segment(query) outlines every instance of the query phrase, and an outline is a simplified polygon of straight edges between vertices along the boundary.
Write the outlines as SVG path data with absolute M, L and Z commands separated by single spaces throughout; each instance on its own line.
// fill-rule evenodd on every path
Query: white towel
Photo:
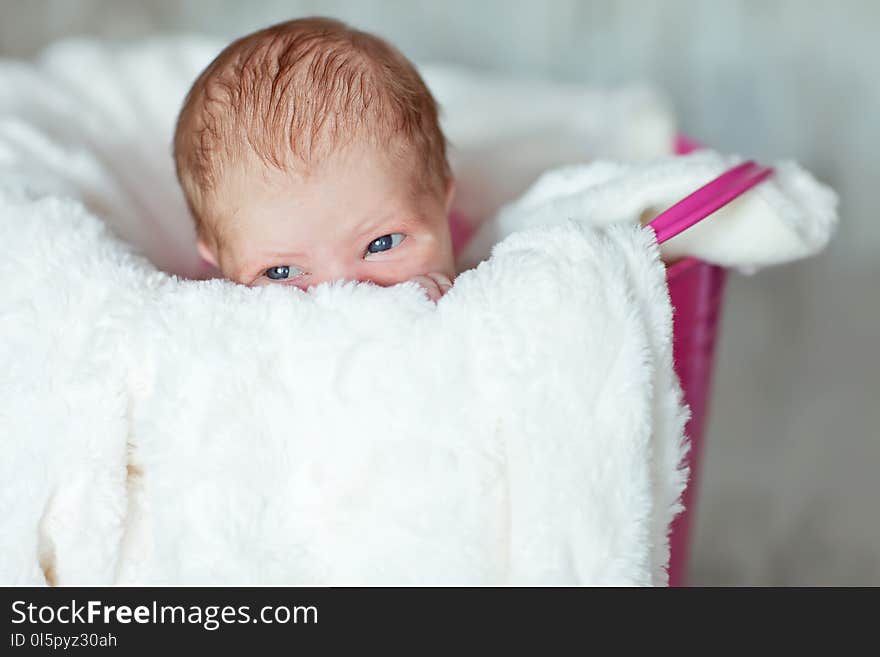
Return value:
M 462 277 L 436 307 L 411 283 L 387 289 L 366 285 L 325 285 L 308 294 L 284 289 L 251 289 L 220 281 L 177 281 L 130 255 L 78 204 L 51 199 L 15 204 L 6 199 L 0 212 L 2 334 L 0 372 L 3 501 L 0 513 L 4 550 L 0 578 L 7 583 L 41 582 L 40 553 L 46 552 L 54 583 L 663 583 L 666 558 L 665 533 L 682 489 L 683 411 L 671 369 L 670 318 L 661 265 L 649 234 L 628 226 L 597 233 L 577 223 L 518 233 L 502 244 L 490 260 Z M 126 491 L 126 464 L 142 471 L 141 490 Z
M 682 157 L 664 157 L 642 162 L 619 163 L 606 161 L 557 168 L 543 174 L 521 198 L 505 207 L 482 226 L 459 259 L 462 269 L 474 266 L 502 238 L 524 228 L 574 220 L 598 227 L 618 223 L 635 224 L 664 210 L 741 161 L 738 156 L 725 156 L 706 150 Z M 688 256 L 748 272 L 814 255 L 826 246 L 837 225 L 838 196 L 793 161 L 775 163 L 772 177 L 664 244 L 661 251 L 668 261 Z

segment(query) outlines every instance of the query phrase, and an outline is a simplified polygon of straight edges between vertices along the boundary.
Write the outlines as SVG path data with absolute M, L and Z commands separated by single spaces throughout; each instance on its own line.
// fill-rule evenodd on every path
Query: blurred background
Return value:
M 807 261 L 730 279 L 698 504 L 690 583 L 701 585 L 880 585 L 880 239 L 875 197 L 880 181 L 880 4 L 874 0 L 483 0 L 349 0 L 0 0 L 0 57 L 29 57 L 59 37 L 87 34 L 126 40 L 159 32 L 195 32 L 231 38 L 283 19 L 312 14 L 330 15 L 386 37 L 416 60 L 458 63 L 502 74 L 537 76 L 604 86 L 641 81 L 652 83 L 669 95 L 684 132 L 717 149 L 767 161 L 792 157 L 836 189 L 841 197 L 841 230 L 826 253 Z

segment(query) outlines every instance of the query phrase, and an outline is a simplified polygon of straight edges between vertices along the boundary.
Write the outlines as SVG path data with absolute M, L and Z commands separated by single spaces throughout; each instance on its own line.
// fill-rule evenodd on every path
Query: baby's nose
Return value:
M 321 283 L 338 281 L 342 280 L 351 281 L 364 280 L 361 276 L 362 273 L 357 265 L 359 263 L 353 263 L 341 260 L 329 260 L 321 263 L 316 269 L 309 278 L 309 285 L 317 285 Z

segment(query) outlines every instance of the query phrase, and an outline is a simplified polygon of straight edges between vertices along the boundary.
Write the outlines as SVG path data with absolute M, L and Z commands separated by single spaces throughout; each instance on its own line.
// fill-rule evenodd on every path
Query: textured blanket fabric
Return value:
M 683 412 L 676 383 L 670 379 L 670 316 L 662 271 L 650 234 L 631 226 L 596 233 L 578 223 L 518 233 L 498 246 L 492 259 L 463 275 L 436 307 L 411 283 L 387 289 L 353 284 L 320 287 L 310 293 L 173 279 L 130 254 L 74 202 L 11 200 L 6 198 L 0 223 L 3 330 L 0 364 L 2 463 L 2 579 L 10 583 L 41 582 L 48 568 L 55 583 L 662 583 L 666 530 L 682 486 Z
M 742 161 L 739 157 L 701 151 L 685 157 L 668 157 L 629 163 L 601 161 L 558 168 L 544 173 L 521 198 L 507 206 L 483 224 L 460 258 L 460 267 L 467 268 L 482 260 L 492 244 L 517 231 L 537 224 L 548 225 L 574 220 L 598 227 L 624 222 L 644 222 Z M 773 177 L 664 244 L 661 252 L 667 261 L 690 256 L 748 272 L 814 255 L 826 246 L 838 222 L 838 196 L 795 162 L 783 161 L 775 164 Z
M 596 193 L 594 169 L 574 188 L 575 210 L 551 180 L 575 180 L 563 169 L 485 228 L 482 262 L 460 275 L 451 291 L 434 306 L 413 283 L 384 289 L 367 284 L 327 284 L 307 292 L 276 288 L 251 289 L 218 280 L 194 281 L 201 273 L 166 151 L 176 106 L 210 49 L 184 40 L 153 43 L 119 52 L 83 42 L 54 49 L 38 65 L 0 64 L 0 85 L 18 92 L 0 98 L 0 579 L 4 583 L 468 584 L 518 583 L 664 584 L 668 533 L 686 477 L 683 406 L 671 359 L 671 314 L 659 252 L 651 233 L 636 226 L 639 213 L 667 200 L 664 194 L 643 195 L 634 206 L 619 192 L 617 222 L 590 220 L 589 207 L 612 207 L 616 199 Z M 614 169 L 619 191 L 636 170 Z

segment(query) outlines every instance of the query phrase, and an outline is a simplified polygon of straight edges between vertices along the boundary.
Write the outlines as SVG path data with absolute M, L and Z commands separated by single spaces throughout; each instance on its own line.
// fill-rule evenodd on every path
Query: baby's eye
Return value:
M 272 280 L 283 280 L 295 277 L 305 272 L 295 267 L 285 265 L 283 266 L 276 266 L 268 269 L 263 273 L 266 277 Z
M 406 235 L 397 233 L 382 236 L 372 241 L 367 248 L 367 254 L 373 254 L 389 250 L 397 246 L 405 239 Z

